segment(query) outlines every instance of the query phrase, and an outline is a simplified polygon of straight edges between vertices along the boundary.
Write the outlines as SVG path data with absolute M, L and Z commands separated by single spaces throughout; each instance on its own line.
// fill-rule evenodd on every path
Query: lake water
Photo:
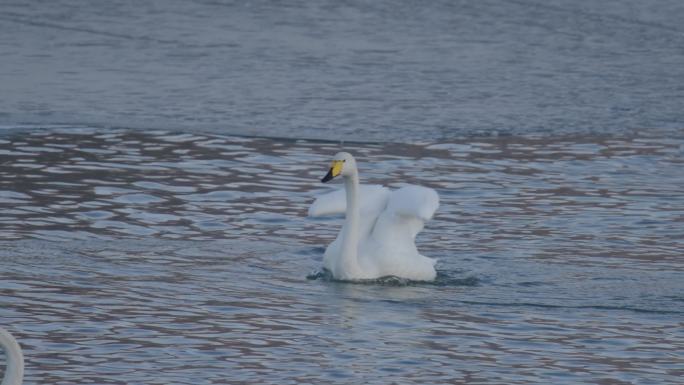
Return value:
M 511 0 L 439 0 L 428 3 L 414 0 L 285 1 L 146 0 L 144 4 L 129 0 L 92 1 L 62 0 L 2 0 L 0 8 L 0 123 L 73 124 L 103 127 L 152 128 L 297 138 L 391 140 L 450 138 L 460 136 L 578 133 L 682 132 L 684 117 L 684 11 L 681 0 Z
M 684 9 L 680 0 L 537 1 L 316 1 L 112 0 L 108 2 L 7 0 L 0 1 L 0 324 L 18 337 L 25 351 L 27 384 L 433 384 L 676 384 L 684 378 Z M 321 275 L 323 251 L 342 225 L 342 218 L 306 218 L 307 208 L 316 195 L 338 187 L 320 184 L 333 154 L 343 148 L 358 157 L 362 181 L 398 187 L 405 182 L 437 189 L 442 205 L 416 241 L 422 253 L 439 259 L 437 281 L 421 284 L 388 279 L 370 284 L 340 283 Z
M 486 383 L 490 384 L 569 383 L 677 383 L 684 374 L 684 193 L 684 139 L 578 137 L 553 140 L 545 137 L 478 139 L 404 144 L 340 143 L 180 133 L 54 127 L 5 137 L 0 143 L 1 266 L 0 319 L 19 337 L 27 357 L 27 383 L 167 384 L 258 383 Z M 357 155 L 363 181 L 396 187 L 406 181 L 436 188 L 442 205 L 416 241 L 424 254 L 438 258 L 439 278 L 433 283 L 414 284 L 390 280 L 374 284 L 348 284 L 315 277 L 322 264 L 322 253 L 341 225 L 341 218 L 309 219 L 305 213 L 314 196 L 336 186 L 319 184 L 333 153 L 342 148 Z

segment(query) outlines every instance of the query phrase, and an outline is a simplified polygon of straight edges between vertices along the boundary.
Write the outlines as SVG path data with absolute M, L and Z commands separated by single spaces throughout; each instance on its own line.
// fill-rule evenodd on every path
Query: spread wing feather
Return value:
M 318 196 L 308 210 L 308 215 L 312 217 L 317 217 L 345 213 L 346 209 L 346 197 L 344 187 L 325 194 Z M 378 213 L 386 207 L 387 201 L 390 194 L 389 189 L 379 185 L 359 185 L 360 209 L 361 214 Z
M 415 185 L 408 185 L 397 190 L 392 193 L 388 202 L 387 211 L 403 216 L 413 216 L 426 221 L 430 220 L 439 206 L 439 198 L 437 192 L 433 189 Z

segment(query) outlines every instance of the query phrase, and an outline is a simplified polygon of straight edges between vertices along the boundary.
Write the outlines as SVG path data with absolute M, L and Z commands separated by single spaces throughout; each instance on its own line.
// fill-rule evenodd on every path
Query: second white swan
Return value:
M 341 152 L 335 155 L 327 175 L 321 181 L 325 183 L 338 176 L 344 178 L 344 188 L 318 197 L 309 208 L 309 216 L 318 216 L 345 213 L 346 220 L 336 239 L 327 247 L 324 257 L 324 267 L 329 270 L 335 279 L 348 280 L 373 279 L 388 276 L 393 276 L 420 281 L 431 281 L 436 277 L 435 260 L 421 255 L 415 246 L 415 237 L 423 228 L 425 222 L 432 218 L 439 205 L 439 198 L 435 190 L 425 187 L 410 185 L 392 191 L 385 187 L 376 185 L 360 185 L 356 161 L 350 153 Z
M 4 350 L 6 359 L 7 360 L 4 377 L 0 385 L 21 385 L 23 380 L 23 374 L 24 366 L 23 355 L 20 346 L 11 334 L 0 326 L 0 348 Z

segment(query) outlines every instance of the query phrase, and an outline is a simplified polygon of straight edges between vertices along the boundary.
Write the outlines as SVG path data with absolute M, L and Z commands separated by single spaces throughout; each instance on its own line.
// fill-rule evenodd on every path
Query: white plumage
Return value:
M 335 214 L 346 213 L 346 220 L 336 239 L 327 247 L 324 257 L 324 267 L 332 272 L 334 278 L 351 280 L 366 279 L 373 279 L 386 276 L 395 276 L 412 280 L 429 281 L 436 277 L 435 260 L 421 255 L 415 246 L 415 237 L 423 228 L 425 222 L 431 219 L 439 205 L 439 198 L 435 190 L 421 186 L 409 185 L 393 191 L 385 187 L 377 185 L 359 185 L 355 160 L 349 153 L 338 153 L 332 162 L 343 162 L 342 170 L 337 172 L 344 177 L 345 188 L 319 196 L 309 208 L 309 215 L 314 217 Z M 324 181 L 332 179 L 333 167 Z
M 4 377 L 0 383 L 2 385 L 21 385 L 23 380 L 24 362 L 22 351 L 19 345 L 13 336 L 7 331 L 0 326 L 0 349 L 4 350 L 7 363 L 6 365 Z

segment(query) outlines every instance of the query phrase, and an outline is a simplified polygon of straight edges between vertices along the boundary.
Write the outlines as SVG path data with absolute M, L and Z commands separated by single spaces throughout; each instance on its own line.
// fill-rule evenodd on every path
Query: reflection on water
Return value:
M 443 203 L 416 243 L 424 254 L 439 258 L 440 279 L 434 284 L 355 285 L 306 277 L 321 266 L 323 248 L 335 235 L 341 219 L 309 219 L 304 216 L 313 196 L 331 187 L 318 184 L 330 156 L 341 147 L 333 143 L 149 132 L 83 130 L 39 132 L 0 139 L 0 264 L 0 321 L 20 338 L 27 355 L 27 382 L 52 384 L 93 383 L 199 384 L 249 381 L 255 383 L 419 383 L 587 383 L 676 382 L 684 373 L 683 334 L 684 273 L 684 140 L 667 139 L 578 137 L 564 140 L 507 138 L 433 144 L 346 144 L 343 148 L 357 155 L 363 181 L 398 186 L 401 180 L 437 188 Z

